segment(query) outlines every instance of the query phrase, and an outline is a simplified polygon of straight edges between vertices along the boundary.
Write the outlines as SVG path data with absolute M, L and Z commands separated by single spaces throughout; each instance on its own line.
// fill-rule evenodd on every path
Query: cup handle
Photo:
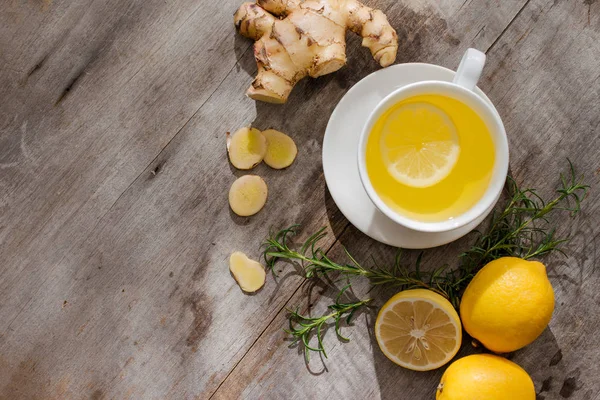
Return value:
M 454 77 L 453 83 L 463 87 L 471 91 L 475 88 L 480 77 L 486 60 L 486 55 L 482 52 L 473 48 L 469 48 L 464 54 Z

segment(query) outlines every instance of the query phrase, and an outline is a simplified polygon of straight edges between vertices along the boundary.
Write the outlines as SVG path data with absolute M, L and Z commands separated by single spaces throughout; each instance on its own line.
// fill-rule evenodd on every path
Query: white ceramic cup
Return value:
M 391 93 L 381 101 L 370 115 L 361 133 L 358 149 L 358 162 L 359 174 L 363 185 L 368 195 L 377 208 L 389 218 L 401 225 L 414 230 L 424 232 L 443 232 L 452 230 L 468 224 L 484 213 L 497 202 L 506 180 L 508 169 L 509 153 L 506 133 L 501 119 L 496 110 L 473 91 L 481 74 L 486 58 L 485 54 L 475 49 L 468 49 L 462 59 L 452 83 L 439 81 L 423 81 L 404 86 Z M 484 194 L 475 205 L 462 214 L 451 219 L 438 222 L 428 222 L 416 220 L 400 214 L 390 208 L 378 195 L 371 184 L 366 167 L 366 145 L 373 126 L 382 114 L 391 107 L 399 102 L 408 98 L 425 94 L 438 94 L 450 97 L 460 101 L 470 107 L 483 121 L 491 134 L 495 150 L 495 160 L 489 186 Z

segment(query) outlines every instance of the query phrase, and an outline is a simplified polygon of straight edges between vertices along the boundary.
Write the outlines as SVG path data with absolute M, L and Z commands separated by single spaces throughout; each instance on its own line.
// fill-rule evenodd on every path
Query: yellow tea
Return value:
M 492 138 L 484 122 L 469 106 L 453 98 L 436 94 L 429 94 L 411 97 L 399 102 L 384 112 L 375 123 L 367 140 L 366 151 L 366 169 L 374 190 L 391 209 L 408 218 L 425 222 L 439 222 L 457 217 L 471 208 L 482 198 L 489 185 L 495 160 L 495 151 Z

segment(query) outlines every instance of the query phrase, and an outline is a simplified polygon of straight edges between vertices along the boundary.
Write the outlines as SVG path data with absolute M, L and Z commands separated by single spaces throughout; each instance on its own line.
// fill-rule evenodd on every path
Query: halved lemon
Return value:
M 400 292 L 387 301 L 379 312 L 375 325 L 375 335 L 382 352 L 393 362 L 403 367 L 417 371 L 426 371 L 438 368 L 449 362 L 456 354 L 460 347 L 462 339 L 461 323 L 457 312 L 446 298 L 432 291 L 424 289 L 413 289 Z
M 460 152 L 459 140 L 456 128 L 449 116 L 441 109 L 431 104 L 423 102 L 402 105 L 393 110 L 388 117 L 383 127 L 383 132 L 380 142 L 382 156 L 388 171 L 397 181 L 411 187 L 428 187 L 436 184 L 448 176 L 457 162 Z

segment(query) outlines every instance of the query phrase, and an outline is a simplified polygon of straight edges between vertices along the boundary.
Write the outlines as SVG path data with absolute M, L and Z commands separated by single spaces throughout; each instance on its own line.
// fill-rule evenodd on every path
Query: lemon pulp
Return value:
M 458 351 L 462 339 L 461 324 L 457 313 L 448 300 L 440 295 L 426 289 L 414 289 L 400 292 L 394 296 L 382 307 L 377 318 L 375 326 L 375 335 L 382 352 L 391 360 L 401 366 L 412 370 L 423 371 L 434 369 L 446 364 Z
M 389 173 L 399 182 L 412 187 L 426 187 L 434 185 L 449 175 L 458 160 L 460 149 L 456 128 L 448 116 L 440 108 L 428 103 L 419 102 L 401 105 L 393 110 L 384 124 L 383 131 L 380 141 L 381 152 Z

